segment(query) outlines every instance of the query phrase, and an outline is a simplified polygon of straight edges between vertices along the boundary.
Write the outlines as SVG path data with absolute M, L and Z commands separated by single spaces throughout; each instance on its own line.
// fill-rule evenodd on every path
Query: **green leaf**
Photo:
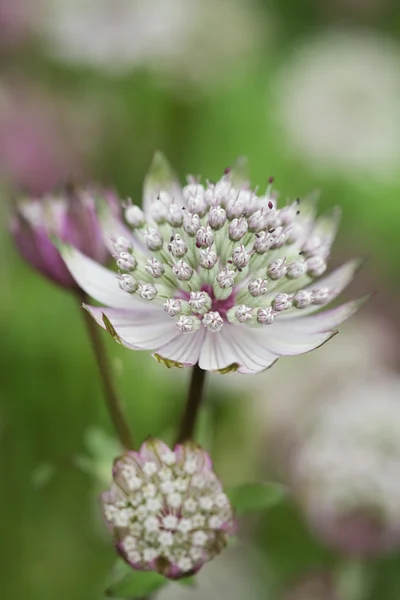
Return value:
M 191 587 L 195 587 L 196 583 L 196 578 L 193 576 L 190 576 L 186 577 L 182 577 L 181 579 L 177 580 L 177 583 L 182 584 L 180 585 Z
M 237 514 L 240 515 L 270 508 L 281 502 L 285 497 L 287 492 L 286 488 L 282 485 L 274 483 L 253 483 L 241 485 L 228 491 L 227 494 Z
M 127 598 L 130 600 L 138 600 L 147 596 L 168 583 L 168 580 L 159 574 L 152 571 L 136 571 L 126 565 L 125 573 L 122 577 L 118 578 L 109 585 L 105 592 L 105 596 L 116 598 Z M 117 569 L 120 571 L 123 569 Z

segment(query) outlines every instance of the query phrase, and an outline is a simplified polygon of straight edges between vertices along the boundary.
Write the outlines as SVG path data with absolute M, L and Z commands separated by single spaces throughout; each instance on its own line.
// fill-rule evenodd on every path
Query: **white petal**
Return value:
M 220 332 L 216 333 L 207 332 L 200 355 L 199 366 L 205 370 L 218 371 L 226 368 L 236 363 L 239 365 L 238 372 L 245 374 L 257 373 L 272 365 L 278 357 L 260 344 L 254 336 L 255 331 L 243 325 L 237 325 L 225 324 L 223 328 Z
M 109 330 L 112 335 L 123 345 L 132 349 L 139 350 L 156 350 L 175 339 L 177 334 L 175 321 L 171 320 L 163 311 L 159 306 L 157 308 L 126 310 L 89 306 L 85 305 L 85 307 L 101 327 Z
M 179 363 L 185 366 L 190 366 L 196 364 L 198 361 L 203 342 L 206 332 L 204 328 L 202 328 L 194 334 L 183 334 L 179 333 L 177 337 L 164 346 L 160 347 L 157 353 L 160 357 Z
M 139 299 L 125 292 L 119 288 L 116 273 L 100 265 L 74 248 L 60 243 L 58 247 L 65 263 L 74 278 L 80 287 L 90 296 L 100 303 L 116 308 L 127 309 L 133 309 L 142 303 Z
M 275 329 L 284 328 L 296 332 L 301 332 L 313 334 L 335 329 L 344 321 L 353 315 L 368 298 L 367 296 L 358 300 L 349 302 L 333 309 L 321 312 L 316 315 L 302 317 L 301 315 L 296 318 L 281 320 L 278 318 L 274 323 Z
M 355 259 L 346 263 L 332 272 L 332 273 L 314 282 L 304 289 L 311 291 L 316 289 L 325 287 L 331 290 L 330 302 L 334 300 L 347 286 L 352 280 L 355 274 L 364 262 L 360 259 Z M 321 305 L 310 305 L 309 307 L 302 309 L 290 309 L 279 316 L 280 320 L 286 320 L 301 316 L 305 316 L 322 309 Z
M 324 241 L 325 241 L 331 246 L 336 236 L 339 227 L 341 216 L 341 211 L 340 207 L 336 206 L 331 209 L 323 214 L 316 220 L 315 225 L 312 231 L 311 235 L 320 237 Z
M 147 219 L 151 219 L 151 206 L 160 191 L 168 192 L 176 205 L 180 207 L 183 206 L 182 190 L 178 180 L 174 172 L 166 159 L 162 153 L 157 152 L 154 157 L 144 181 L 143 196 L 143 210 Z
M 279 356 L 285 355 L 289 356 L 301 354 L 308 352 L 317 348 L 334 336 L 336 332 L 331 331 L 319 333 L 310 333 L 292 329 L 287 321 L 287 327 L 277 326 L 275 321 L 273 324 L 261 329 L 254 330 L 257 337 L 264 347 Z

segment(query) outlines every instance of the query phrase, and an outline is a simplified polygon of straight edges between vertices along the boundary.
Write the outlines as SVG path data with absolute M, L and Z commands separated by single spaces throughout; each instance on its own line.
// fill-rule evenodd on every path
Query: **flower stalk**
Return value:
M 192 368 L 191 380 L 186 403 L 180 426 L 179 432 L 177 438 L 176 443 L 180 443 L 192 439 L 197 418 L 203 396 L 206 372 L 206 371 L 200 368 L 198 364 Z
M 83 316 L 88 336 L 91 342 L 98 367 L 102 384 L 104 396 L 109 414 L 120 442 L 125 449 L 129 450 L 134 448 L 134 443 L 131 431 L 124 415 L 113 381 L 110 366 L 102 338 L 101 337 L 100 330 L 89 313 L 84 309 Z M 79 303 L 86 303 L 88 299 L 85 293 L 78 293 Z

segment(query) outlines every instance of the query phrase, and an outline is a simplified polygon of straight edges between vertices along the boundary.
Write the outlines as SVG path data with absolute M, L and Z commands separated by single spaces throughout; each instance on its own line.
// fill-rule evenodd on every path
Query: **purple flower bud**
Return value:
M 171 579 L 177 579 L 189 573 L 195 573 L 207 562 L 213 559 L 224 547 L 235 528 L 232 508 L 229 499 L 224 493 L 220 482 L 213 471 L 210 458 L 202 448 L 191 442 L 176 446 L 173 451 L 161 441 L 150 439 L 143 444 L 139 452 L 128 452 L 114 462 L 112 488 L 101 496 L 105 519 L 113 535 L 119 552 L 126 562 L 136 569 L 156 571 Z
M 11 220 L 11 230 L 15 243 L 23 258 L 47 278 L 63 287 L 74 289 L 78 287 L 66 266 L 54 242 L 57 239 L 76 248 L 97 262 L 105 265 L 110 255 L 107 243 L 112 244 L 107 231 L 106 221 L 118 223 L 119 234 L 123 226 L 119 221 L 120 212 L 119 201 L 113 192 L 102 192 L 94 188 L 84 188 L 82 189 L 69 189 L 53 195 L 47 195 L 40 198 L 25 198 L 17 202 L 16 210 Z M 104 216 L 104 223 L 100 224 L 99 209 Z

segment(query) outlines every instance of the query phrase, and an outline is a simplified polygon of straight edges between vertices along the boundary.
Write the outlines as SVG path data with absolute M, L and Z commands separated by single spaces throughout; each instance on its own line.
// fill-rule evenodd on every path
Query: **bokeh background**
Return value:
M 1 492 L 0 595 L 10 600 L 99 600 L 115 554 L 99 517 L 96 496 L 99 490 L 88 463 L 105 472 L 114 447 L 94 363 L 76 300 L 35 274 L 16 253 L 6 227 L 16 192 L 22 189 L 36 196 L 67 180 L 103 183 L 140 203 L 142 181 L 155 150 L 163 150 L 183 180 L 188 173 L 215 179 L 239 156 L 248 156 L 252 183 L 262 188 L 272 175 L 283 200 L 321 189 L 321 210 L 340 203 L 344 217 L 331 262 L 334 266 L 349 257 L 363 255 L 368 259 L 348 293 L 349 298 L 374 290 L 376 294 L 328 345 L 305 357 L 283 359 L 271 371 L 254 377 L 210 376 L 199 437 L 213 453 L 217 471 L 228 485 L 262 478 L 285 481 L 294 491 L 284 503 L 241 524 L 242 544 L 205 569 L 197 591 L 170 588 L 170 598 L 266 598 L 286 600 L 397 600 L 400 596 L 400 424 L 396 399 L 400 403 L 400 296 L 400 5 L 391 0 L 0 0 L 0 269 L 0 395 Z M 106 339 L 115 375 L 137 438 L 151 434 L 170 439 L 182 407 L 188 373 L 166 370 L 146 354 L 129 352 Z M 350 498 L 354 481 L 361 483 L 355 503 L 346 516 L 330 511 L 344 500 L 331 491 L 344 484 Z M 320 423 L 320 407 L 339 404 L 337 426 L 313 440 Z M 316 492 L 308 479 L 313 468 L 319 478 Z M 308 462 L 307 447 L 319 460 Z

